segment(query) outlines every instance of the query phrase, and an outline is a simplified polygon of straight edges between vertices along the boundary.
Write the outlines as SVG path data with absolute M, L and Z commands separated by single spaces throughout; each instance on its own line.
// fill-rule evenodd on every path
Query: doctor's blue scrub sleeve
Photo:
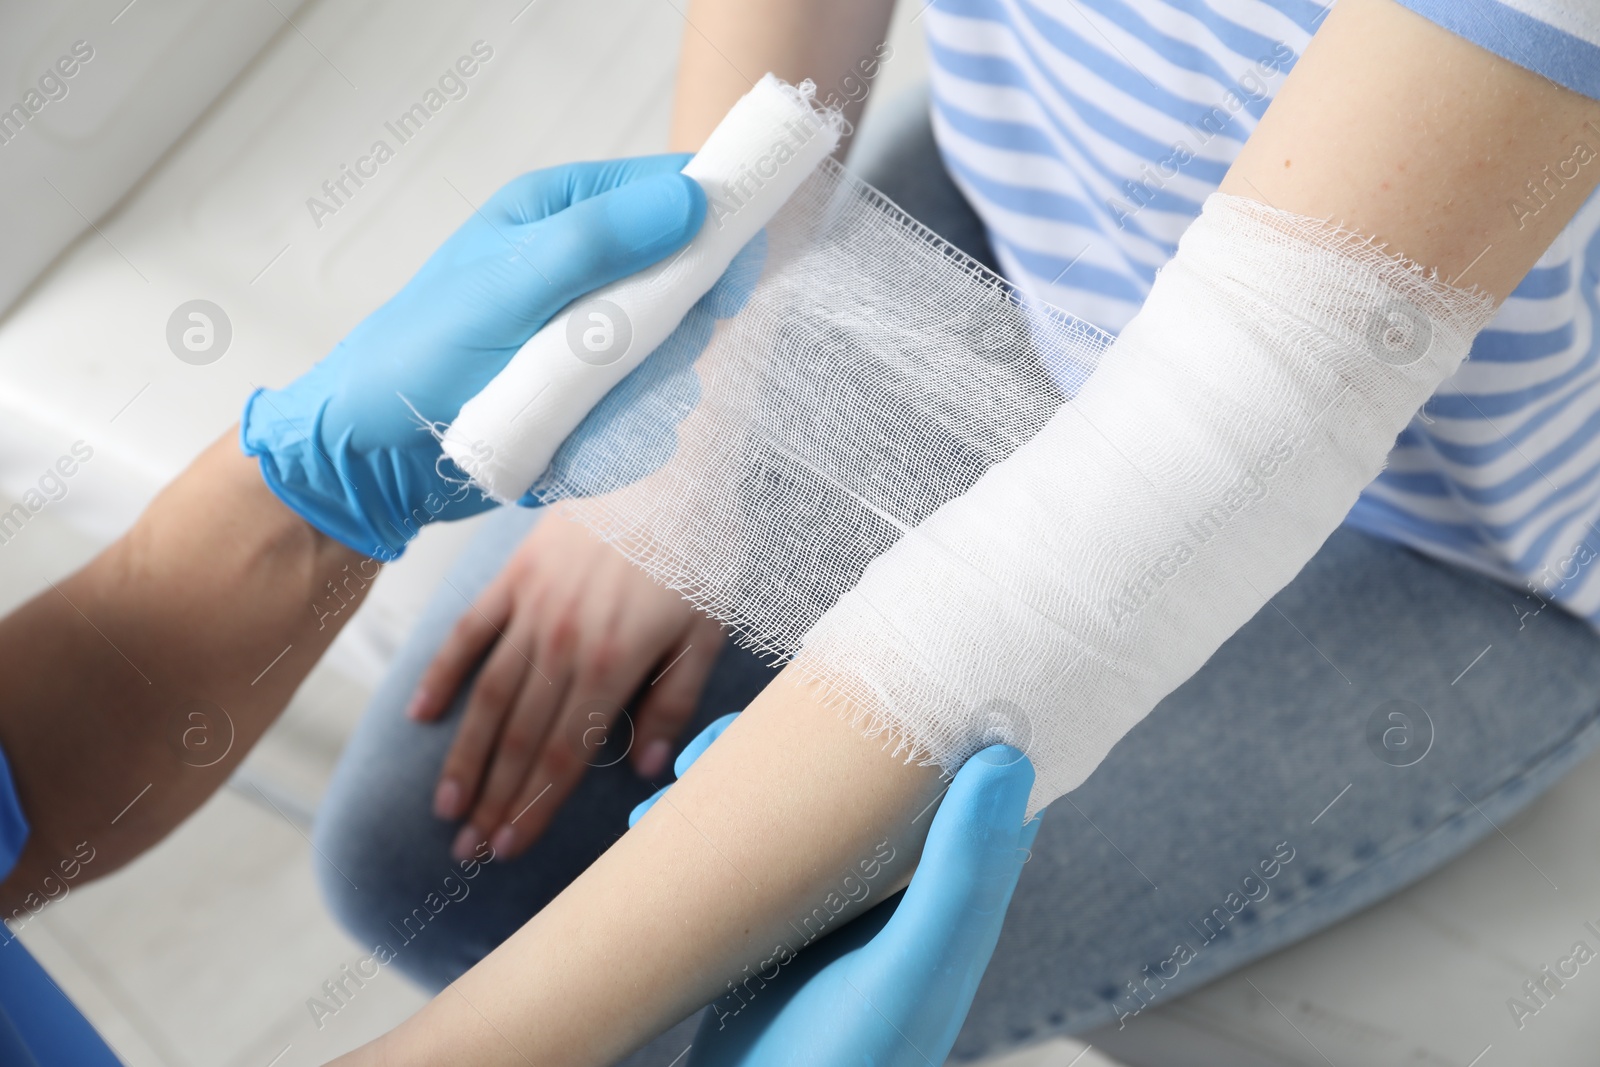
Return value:
M 0 879 L 4 878 L 15 866 L 25 845 L 31 829 L 22 810 L 8 760 L 0 749 Z
M 9 929 L 0 929 L 0 1065 L 7 1067 L 121 1067 L 120 1062 L 88 1022 Z M 7 877 L 15 866 L 30 833 L 6 758 L 0 751 L 0 881 Z

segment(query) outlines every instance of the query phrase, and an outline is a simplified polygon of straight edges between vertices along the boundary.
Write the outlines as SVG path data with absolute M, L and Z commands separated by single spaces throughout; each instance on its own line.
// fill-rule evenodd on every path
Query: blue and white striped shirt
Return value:
M 986 225 L 1001 271 L 1022 290 L 1116 333 L 1135 314 L 1184 230 L 1217 185 L 1328 10 L 1312 0 L 937 0 L 924 15 L 931 58 L 934 130 L 947 167 Z M 1600 339 L 1596 335 L 1600 279 L 1600 197 L 1592 197 L 1478 337 L 1469 359 L 1400 436 L 1383 474 L 1365 491 L 1346 522 L 1440 558 L 1493 575 L 1529 592 L 1507 598 L 1512 611 L 1531 615 L 1551 600 L 1600 626 L 1600 502 Z M 1486 49 L 1586 95 L 1600 98 L 1600 11 L 1583 0 L 1401 0 L 1407 7 Z M 1522 210 L 1537 211 L 1600 152 L 1600 128 L 1580 138 L 1574 159 L 1556 162 L 1521 194 Z

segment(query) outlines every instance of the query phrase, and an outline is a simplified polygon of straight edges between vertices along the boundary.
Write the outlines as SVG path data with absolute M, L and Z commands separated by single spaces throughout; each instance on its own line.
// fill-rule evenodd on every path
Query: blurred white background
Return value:
M 253 384 L 282 384 L 306 368 L 405 280 L 432 249 L 505 179 L 547 163 L 657 151 L 663 146 L 683 0 L 476 0 L 468 5 L 402 0 L 61 0 L 0 8 L 0 108 L 19 98 L 79 39 L 94 49 L 68 87 L 0 151 L 0 305 L 12 302 L 0 323 L 0 501 L 14 500 L 76 440 L 95 449 L 64 500 L 46 509 L 0 550 L 0 599 L 7 608 L 74 567 L 121 530 L 155 489 L 231 423 Z M 430 527 L 404 561 L 386 572 L 366 607 L 233 783 L 165 843 L 116 877 L 75 891 L 29 926 L 24 939 L 132 1067 L 314 1065 L 373 1036 L 420 1006 L 423 996 L 386 972 L 319 1030 L 305 1004 L 325 980 L 364 955 L 327 917 L 312 885 L 306 829 L 339 748 L 396 642 L 471 527 Z M 1003 1061 L 1009 1067 L 1104 1065 L 1102 1043 L 1132 1065 L 1501 1065 L 1600 1061 L 1600 979 L 1578 980 L 1520 1033 L 1504 1003 L 1538 967 L 1567 952 L 1583 919 L 1600 917 L 1600 860 L 1592 814 L 1600 811 L 1600 773 L 1593 764 L 1467 857 L 1372 912 L 1142 1019 L 1123 1034 L 1088 1035 L 1097 1048 L 1059 1041 Z M 461 99 L 450 102 L 333 215 L 315 220 L 306 203 L 359 156 L 477 40 L 494 50 Z M 232 341 L 223 358 L 202 367 L 180 362 L 166 346 L 168 316 L 189 299 L 214 301 L 231 321 Z M 875 102 L 917 84 L 924 69 L 914 0 L 903 1 Z M 1514 850 L 1527 853 L 1562 889 L 1553 894 Z

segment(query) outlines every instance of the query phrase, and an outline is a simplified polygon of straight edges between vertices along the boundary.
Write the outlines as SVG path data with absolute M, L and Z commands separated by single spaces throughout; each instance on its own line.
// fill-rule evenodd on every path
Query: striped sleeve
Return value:
M 1398 0 L 1402 5 L 1442 27 L 1495 54 L 1588 97 L 1600 99 L 1600 8 L 1590 0 Z

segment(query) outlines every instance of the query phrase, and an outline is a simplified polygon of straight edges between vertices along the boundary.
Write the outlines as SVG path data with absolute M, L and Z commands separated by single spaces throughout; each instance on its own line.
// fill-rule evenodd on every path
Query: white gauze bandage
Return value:
M 1081 389 L 1038 434 L 881 556 L 809 633 L 796 666 L 871 724 L 947 767 L 992 737 L 1018 737 L 1037 767 L 1034 809 L 1079 785 L 1130 728 L 1197 669 L 1308 562 L 1382 467 L 1397 435 L 1464 356 L 1493 309 L 1487 296 L 1455 288 L 1347 231 L 1234 196 L 1214 194 L 1159 275 L 1146 302 Z
M 1344 230 L 1232 196 L 1214 195 L 1158 278 L 1144 308 L 1117 339 L 1023 296 L 826 160 L 770 220 L 737 300 L 707 294 L 668 341 L 608 393 L 533 486 L 548 499 L 573 496 L 572 512 L 656 578 L 728 625 L 742 642 L 791 665 L 823 695 L 907 757 L 953 769 L 985 744 L 1006 740 L 1027 752 L 1037 769 L 1032 811 L 1080 784 L 1124 733 L 1192 673 L 1314 554 L 1381 466 L 1399 430 L 1462 358 L 1493 308 L 1482 294 L 1454 288 Z M 548 443 L 509 480 L 480 482 L 502 497 L 518 496 L 548 455 Z M 531 392 L 496 399 L 502 416 L 528 402 Z
M 600 289 L 571 304 L 537 332 L 480 394 L 467 403 L 443 436 L 443 450 L 487 494 L 505 503 L 519 498 L 546 469 L 557 448 L 606 394 L 666 339 L 748 243 L 837 145 L 843 125 L 839 113 L 815 107 L 810 82 L 795 88 L 768 74 L 741 99 L 682 170 L 705 189 L 709 210 L 700 231 L 681 252 L 644 271 Z

